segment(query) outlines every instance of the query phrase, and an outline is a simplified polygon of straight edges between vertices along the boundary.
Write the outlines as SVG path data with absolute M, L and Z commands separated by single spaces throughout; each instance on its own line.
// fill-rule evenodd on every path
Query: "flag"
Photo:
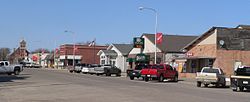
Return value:
M 162 43 L 163 35 L 162 33 L 157 33 L 156 36 L 156 42 L 157 44 L 161 44 Z
M 95 39 L 92 41 L 91 42 L 88 46 L 94 46 L 95 44 L 95 40 L 97 39 Z
M 59 50 L 57 47 L 55 50 L 55 54 L 56 54 L 60 51 Z
M 78 49 L 75 45 L 74 47 L 74 51 L 76 51 Z

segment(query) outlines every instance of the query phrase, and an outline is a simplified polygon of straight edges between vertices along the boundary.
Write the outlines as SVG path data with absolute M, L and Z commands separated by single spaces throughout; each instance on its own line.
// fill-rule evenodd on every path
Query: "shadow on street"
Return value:
M 15 80 L 24 80 L 30 77 L 31 76 L 22 76 L 8 75 L 0 75 L 0 83 L 5 82 L 13 82 Z

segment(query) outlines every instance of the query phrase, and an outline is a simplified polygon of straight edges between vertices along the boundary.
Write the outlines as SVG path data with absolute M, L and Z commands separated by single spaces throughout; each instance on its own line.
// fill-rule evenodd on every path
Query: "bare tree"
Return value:
M 34 53 L 50 53 L 50 51 L 48 49 L 44 48 L 39 48 L 31 52 Z
M 10 53 L 10 49 L 8 48 L 0 48 L 0 60 L 7 60 L 7 57 Z

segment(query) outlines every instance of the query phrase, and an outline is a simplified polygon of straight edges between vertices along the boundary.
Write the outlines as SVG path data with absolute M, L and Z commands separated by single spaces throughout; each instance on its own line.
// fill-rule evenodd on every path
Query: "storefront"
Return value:
M 234 74 L 234 70 L 238 67 L 242 65 L 250 66 L 250 36 L 250 30 L 248 29 L 241 28 L 237 27 L 235 28 L 231 28 L 213 27 L 205 33 L 199 37 L 183 48 L 183 49 L 186 53 L 186 56 L 182 58 L 178 58 L 175 60 L 178 64 L 178 71 L 180 72 L 180 76 L 183 77 L 195 77 L 196 73 L 200 71 L 203 67 L 214 67 L 221 68 L 224 72 L 226 76 L 229 76 Z

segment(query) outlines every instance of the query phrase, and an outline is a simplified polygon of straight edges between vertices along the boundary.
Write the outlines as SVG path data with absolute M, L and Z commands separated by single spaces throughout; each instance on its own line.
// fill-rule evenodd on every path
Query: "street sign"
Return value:
M 144 38 L 136 37 L 135 37 L 133 41 L 134 45 L 134 48 L 144 48 Z

